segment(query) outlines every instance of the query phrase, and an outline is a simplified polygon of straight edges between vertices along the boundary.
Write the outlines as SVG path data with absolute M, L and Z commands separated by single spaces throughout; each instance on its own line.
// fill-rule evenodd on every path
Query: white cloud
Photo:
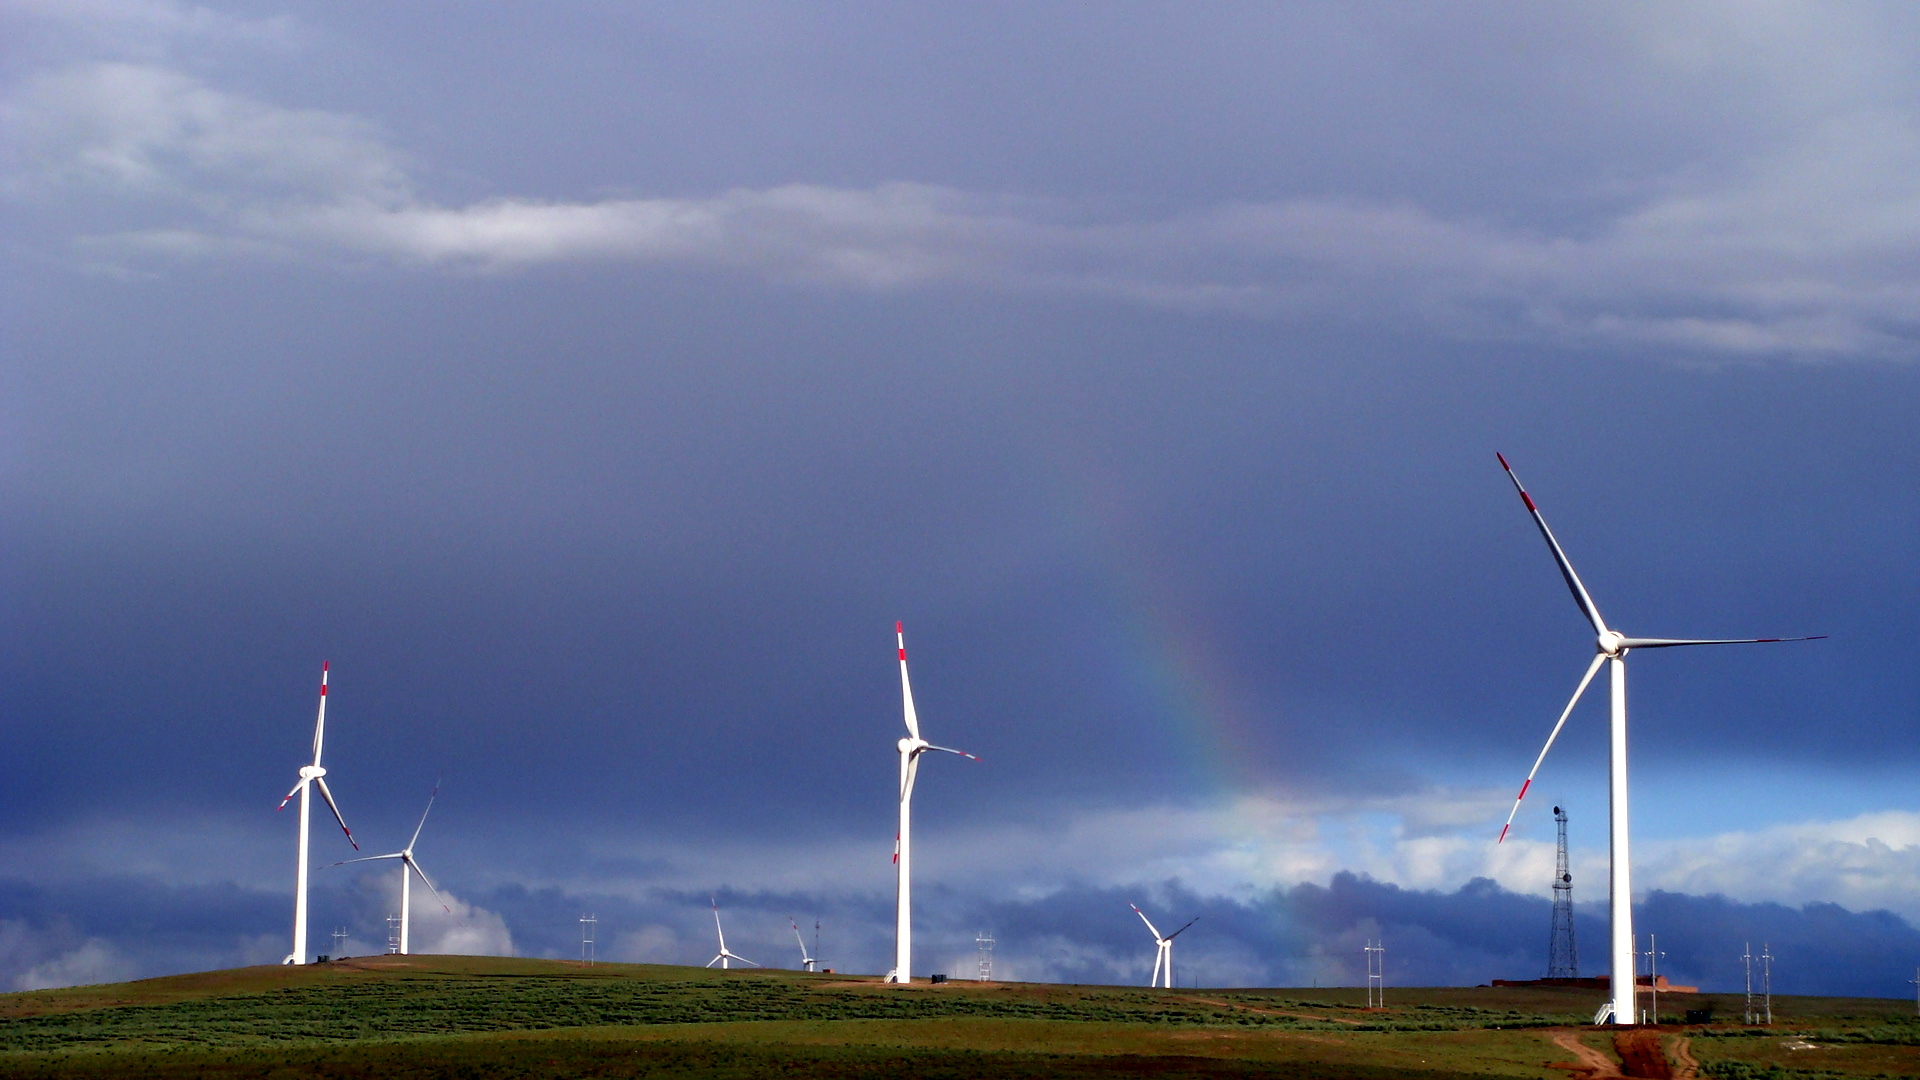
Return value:
M 1314 198 L 1223 204 L 1158 217 L 1092 212 L 1081 206 L 900 182 L 856 188 L 795 184 L 698 196 L 573 201 L 509 196 L 450 206 L 423 199 L 408 161 L 369 123 L 343 114 L 276 107 L 154 65 L 103 62 L 32 77 L 4 107 L 4 126 L 19 154 L 7 181 L 16 195 L 97 192 L 167 204 L 152 225 L 87 235 L 90 254 L 114 249 L 123 260 L 222 257 L 270 252 L 381 260 L 414 267 L 503 273 L 556 262 L 609 261 L 721 270 L 826 287 L 905 289 L 939 285 L 1108 296 L 1156 306 L 1265 315 L 1307 312 L 1370 320 L 1389 310 L 1452 333 L 1636 344 L 1710 355 L 1903 356 L 1912 352 L 1920 264 L 1920 138 L 1907 114 L 1870 110 L 1835 115 L 1757 156 L 1735 174 L 1680 180 L 1602 219 L 1551 231 L 1441 215 L 1412 203 Z

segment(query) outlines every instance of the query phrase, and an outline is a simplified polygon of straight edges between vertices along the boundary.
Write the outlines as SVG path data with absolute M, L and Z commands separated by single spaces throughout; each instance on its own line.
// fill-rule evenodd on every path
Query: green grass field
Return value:
M 1361 990 L 1154 990 L 1008 983 L 889 987 L 869 978 L 826 975 L 490 958 L 386 956 L 298 968 L 262 967 L 0 997 L 0 1075 L 27 1077 L 374 1077 L 419 1078 L 595 1077 L 1222 1077 L 1580 1077 L 1620 1075 L 1622 1056 L 1611 1035 L 1581 1026 L 1595 1005 L 1596 992 L 1526 988 L 1393 990 L 1385 1010 L 1366 1010 Z M 1920 1026 L 1910 1002 L 1776 997 L 1774 1028 L 1675 1026 L 1643 1035 L 1669 1070 L 1649 1069 L 1629 1051 L 1629 1069 L 1731 1079 L 1920 1076 Z M 1739 1000 L 1705 994 L 1677 1001 L 1738 1019 Z

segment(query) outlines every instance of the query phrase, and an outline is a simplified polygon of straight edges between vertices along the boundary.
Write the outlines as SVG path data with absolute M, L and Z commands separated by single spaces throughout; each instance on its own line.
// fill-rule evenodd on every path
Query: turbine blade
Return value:
M 405 854 L 401 852 L 344 860 L 330 864 L 325 868 L 330 868 L 349 864 L 392 859 L 405 859 Z
M 313 765 L 320 765 L 323 740 L 329 664 L 323 660 L 323 671 L 319 694 L 319 702 L 313 744 Z
M 1513 807 L 1496 843 L 1502 843 L 1532 780 L 1568 717 L 1602 665 L 1609 658 L 1603 653 L 1597 653 L 1552 731 L 1526 778 L 1517 796 Z
M 901 796 L 903 802 L 909 801 L 916 781 L 919 758 L 919 754 L 911 754 L 909 758 L 906 767 Z
M 441 783 L 437 782 L 430 796 L 429 801 L 417 827 L 405 850 L 411 851 L 423 828 L 434 801 L 437 797 L 437 791 Z
M 717 955 L 705 965 L 706 968 L 712 968 L 717 963 L 719 963 L 725 958 L 721 955 Z
M 1179 929 L 1168 935 L 1165 940 L 1170 942 L 1186 929 L 1190 927 L 1197 922 L 1199 917 L 1195 917 Z
M 896 630 L 902 689 L 905 725 L 910 737 L 914 739 L 920 738 L 916 712 L 912 696 L 908 674 L 906 652 L 904 645 L 903 623 L 897 621 Z
M 420 866 L 411 855 L 403 855 L 402 860 L 408 868 L 412 870 L 428 888 L 436 900 L 442 903 L 443 909 L 450 914 L 452 910 Z
M 1660 648 L 1697 645 L 1714 645 L 1760 643 L 1775 643 L 1818 640 L 1826 639 L 1827 634 L 1801 637 L 1754 639 L 1676 639 L 1626 638 L 1621 642 L 1624 648 Z
M 946 752 L 967 758 L 979 762 L 981 759 L 975 755 L 965 751 L 956 749 L 939 746 L 929 745 L 923 748 L 924 750 Z
M 761 967 L 763 966 L 737 954 L 728 953 L 727 956 L 733 960 L 754 967 Z
M 1146 915 L 1137 906 L 1130 903 L 1129 906 L 1140 916 L 1158 942 L 1160 940 L 1160 936 L 1157 930 Z
M 276 809 L 283 810 L 287 804 L 295 795 L 299 793 L 302 787 L 308 782 L 306 778 L 303 778 L 294 785 Z
M 322 777 L 315 776 L 313 780 L 321 794 L 355 850 L 359 850 L 357 842 L 353 837 L 342 816 Z
M 1592 599 L 1529 495 L 1502 455 L 1497 453 L 1496 457 L 1512 482 L 1549 547 L 1562 575 L 1583 615 L 1588 618 L 1597 634 L 1604 634 L 1608 630 Z
M 716 925 L 716 932 L 722 957 L 727 955 L 723 932 L 719 913 L 717 907 L 717 898 L 709 897 Z

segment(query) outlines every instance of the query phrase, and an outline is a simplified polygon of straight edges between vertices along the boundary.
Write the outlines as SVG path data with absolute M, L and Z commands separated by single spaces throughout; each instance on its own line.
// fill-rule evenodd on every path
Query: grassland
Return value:
M 1594 1077 L 1639 1073 L 1803 1080 L 1920 1075 L 1920 1022 L 1904 1002 L 1845 999 L 1776 999 L 1774 1028 L 1670 1026 L 1626 1045 L 1580 1024 L 1594 1006 L 1593 992 L 1530 988 L 1398 990 L 1385 1010 L 1367 1010 L 1358 990 L 1207 991 L 974 983 L 889 988 L 871 979 L 794 973 L 456 957 L 381 957 L 296 968 L 263 967 L 0 997 L 0 1077 L 392 1077 L 396 1078 L 615 1077 L 1249 1077 L 1325 1078 Z M 1738 1018 L 1738 1001 L 1708 996 L 1718 1013 Z

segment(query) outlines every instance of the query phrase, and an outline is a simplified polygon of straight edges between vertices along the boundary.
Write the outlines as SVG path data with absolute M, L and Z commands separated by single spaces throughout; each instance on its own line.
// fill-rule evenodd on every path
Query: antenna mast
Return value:
M 582 963 L 587 966 L 592 966 L 595 960 L 595 933 L 597 926 L 597 917 L 590 913 L 582 916 L 579 921 L 582 929 L 581 948 Z
M 1770 946 L 1763 942 L 1763 952 L 1760 958 L 1763 963 L 1763 983 L 1764 1023 L 1771 1027 L 1773 1020 L 1771 1009 L 1771 963 L 1775 959 L 1770 952 Z
M 978 981 L 985 982 L 992 981 L 992 964 L 995 941 L 991 931 L 980 931 L 975 938 L 978 951 L 978 962 L 977 975 Z
M 389 933 L 387 953 L 397 955 L 400 951 L 400 932 L 401 916 L 397 914 L 390 914 L 387 918 Z
M 1553 900 L 1548 979 L 1577 979 L 1579 975 L 1573 920 L 1572 892 L 1567 839 L 1567 815 L 1563 807 L 1555 806 L 1554 813 L 1557 829 L 1556 870 L 1553 885 Z
M 1384 1008 L 1384 942 L 1369 939 L 1365 948 L 1367 956 L 1368 991 L 1368 1008 Z
M 1750 1025 L 1756 1023 L 1756 1013 L 1753 1002 L 1752 957 L 1749 942 L 1744 944 L 1742 958 L 1745 975 L 1745 1010 L 1743 1016 L 1743 1022 Z

